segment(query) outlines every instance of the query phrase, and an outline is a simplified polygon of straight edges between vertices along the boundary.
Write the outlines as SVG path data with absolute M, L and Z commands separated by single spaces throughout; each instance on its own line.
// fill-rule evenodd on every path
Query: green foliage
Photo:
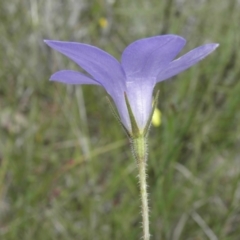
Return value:
M 0 239 L 9 240 L 23 239 L 28 240 L 125 239 L 139 239 L 141 234 L 141 225 L 140 204 L 136 165 L 131 155 L 127 138 L 108 108 L 104 90 L 90 86 L 74 87 L 48 82 L 50 75 L 59 69 L 78 69 L 78 67 L 63 56 L 51 50 L 43 43 L 42 39 L 52 39 L 84 42 L 95 45 L 109 52 L 118 58 L 126 45 L 139 38 L 166 33 L 172 33 L 184 36 L 188 41 L 185 51 L 207 42 L 220 42 L 220 48 L 201 63 L 171 80 L 159 84 L 156 90 L 160 90 L 158 106 L 161 110 L 163 119 L 162 124 L 159 128 L 152 128 L 149 135 L 148 179 L 150 198 L 151 231 L 153 240 L 217 240 L 239 240 L 240 232 L 240 163 L 239 159 L 240 123 L 240 36 L 239 32 L 240 12 L 239 1 L 212 0 L 204 1 L 181 0 L 143 1 L 115 1 L 73 0 L 69 1 L 45 0 L 9 0 L 0 2 L 0 148 Z M 108 23 L 104 28 L 99 23 L 99 18 L 106 18 Z

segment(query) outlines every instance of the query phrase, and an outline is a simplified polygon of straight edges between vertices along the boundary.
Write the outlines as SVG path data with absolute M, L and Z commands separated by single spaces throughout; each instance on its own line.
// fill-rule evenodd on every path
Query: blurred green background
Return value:
M 136 166 L 131 154 L 128 140 L 109 110 L 104 89 L 93 86 L 68 86 L 47 81 L 51 74 L 60 69 L 79 69 L 76 65 L 65 57 L 45 46 L 42 39 L 50 39 L 82 42 L 100 47 L 119 59 L 123 50 L 128 44 L 137 39 L 167 33 L 177 34 L 186 38 L 188 43 L 183 52 L 205 43 L 214 42 L 220 43 L 220 47 L 202 62 L 170 80 L 158 84 L 156 88 L 160 90 L 159 107 L 162 113 L 162 123 L 160 127 L 152 127 L 149 139 L 148 181 L 149 185 L 152 240 L 240 240 L 240 54 L 240 28 L 240 2 L 232 0 L 155 0 L 151 1 L 121 0 L 9 0 L 0 2 L 0 186 L 0 239 L 7 240 L 72 240 L 141 239 L 141 225 L 140 204 Z

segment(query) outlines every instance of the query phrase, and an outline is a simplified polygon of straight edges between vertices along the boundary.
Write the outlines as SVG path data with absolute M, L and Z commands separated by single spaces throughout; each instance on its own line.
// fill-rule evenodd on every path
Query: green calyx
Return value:
M 131 126 L 132 130 L 131 135 L 130 133 L 131 138 L 136 138 L 142 135 L 139 129 L 135 118 L 130 105 L 128 98 L 126 93 L 124 93 L 126 105 L 128 110 Z
M 145 127 L 143 131 L 140 131 L 130 105 L 128 98 L 126 93 L 124 93 L 125 95 L 125 99 L 129 115 L 132 131 L 130 134 L 128 131 L 128 135 L 131 137 L 129 138 L 137 138 L 142 136 L 146 137 L 148 135 L 151 124 L 153 114 L 154 114 L 155 109 L 157 105 L 159 95 L 159 91 L 158 91 L 154 99 L 153 104 L 152 111 Z
M 117 120 L 121 125 L 129 138 L 131 139 L 135 139 L 141 137 L 145 137 L 147 136 L 151 125 L 152 117 L 158 101 L 159 91 L 158 91 L 154 99 L 153 104 L 152 111 L 145 127 L 143 130 L 140 130 L 137 124 L 137 122 L 134 115 L 132 110 L 126 93 L 124 93 L 125 99 L 126 104 L 130 120 L 131 126 L 132 131 L 131 132 L 125 127 L 121 121 L 121 120 L 112 103 L 110 99 L 110 98 L 107 97 L 107 99 L 109 103 L 110 108 L 113 114 Z

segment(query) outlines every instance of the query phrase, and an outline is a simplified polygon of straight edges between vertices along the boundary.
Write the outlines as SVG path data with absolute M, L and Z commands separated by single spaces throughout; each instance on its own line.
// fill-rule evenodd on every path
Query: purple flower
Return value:
M 45 43 L 74 61 L 83 69 L 91 75 L 91 77 L 85 75 L 79 72 L 70 70 L 62 70 L 54 73 L 49 80 L 61 82 L 67 84 L 93 84 L 103 86 L 115 103 L 119 113 L 121 122 L 131 136 L 133 130 L 132 121 L 130 112 L 132 113 L 140 133 L 143 133 L 147 127 L 152 110 L 152 96 L 155 85 L 159 82 L 170 78 L 194 65 L 204 58 L 218 47 L 218 44 L 213 43 L 204 45 L 196 48 L 181 57 L 174 60 L 186 43 L 185 39 L 176 35 L 162 35 L 138 40 L 129 45 L 124 51 L 120 63 L 115 58 L 99 48 L 89 45 L 80 43 L 45 40 Z M 130 104 L 130 110 L 126 103 Z

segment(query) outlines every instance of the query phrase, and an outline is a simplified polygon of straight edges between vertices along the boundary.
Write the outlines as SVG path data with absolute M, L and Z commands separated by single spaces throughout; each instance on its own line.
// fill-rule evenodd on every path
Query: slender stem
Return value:
M 137 161 L 139 174 L 140 194 L 141 198 L 142 208 L 142 218 L 143 236 L 143 240 L 148 240 L 150 239 L 149 226 L 149 215 L 148 200 L 146 176 L 146 169 L 147 153 L 147 149 L 146 138 L 143 136 L 131 140 L 132 141 L 133 153 Z

